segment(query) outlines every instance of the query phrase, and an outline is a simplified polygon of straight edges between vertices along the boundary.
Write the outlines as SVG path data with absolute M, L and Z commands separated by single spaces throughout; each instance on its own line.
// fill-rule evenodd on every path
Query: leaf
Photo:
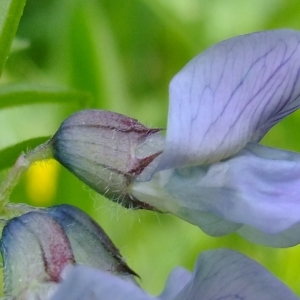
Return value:
M 126 112 L 129 97 L 126 85 L 126 79 L 118 50 L 113 33 L 110 27 L 109 21 L 101 7 L 96 1 L 77 0 L 72 2 L 74 4 L 70 9 L 69 5 L 65 6 L 67 23 L 66 24 L 67 35 L 64 39 L 66 43 L 67 55 L 70 64 L 68 68 L 71 84 L 78 89 L 91 92 L 95 99 L 95 105 L 98 107 L 104 107 L 109 110 Z
M 51 87 L 23 84 L 13 84 L 9 85 L 1 86 L 0 91 L 0 109 L 3 108 L 21 105 L 35 104 L 42 103 L 70 103 L 72 102 L 79 105 L 82 108 L 86 107 L 91 101 L 91 96 L 85 92 L 81 92 L 73 90 L 68 90 L 63 88 Z
M 7 168 L 11 167 L 15 162 L 18 156 L 22 153 L 34 148 L 39 145 L 47 141 L 51 137 L 47 136 L 49 137 L 43 137 L 33 138 L 8 147 L 4 149 L 0 150 L 0 171 Z
M 0 3 L 0 46 L 1 44 L 0 51 L 0 74 L 1 74 L 9 53 L 11 45 L 15 35 L 20 19 L 22 15 L 26 0 L 1 0 Z

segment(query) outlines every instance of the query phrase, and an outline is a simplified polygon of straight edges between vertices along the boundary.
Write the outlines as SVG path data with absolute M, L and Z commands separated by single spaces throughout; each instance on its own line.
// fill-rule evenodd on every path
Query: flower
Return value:
M 198 259 L 193 274 L 182 268 L 177 268 L 173 270 L 168 279 L 165 289 L 159 296 L 154 298 L 145 293 L 140 287 L 132 283 L 124 280 L 109 273 L 95 269 L 82 266 L 77 266 L 72 269 L 63 283 L 54 295 L 52 300 L 61 300 L 70 299 L 74 300 L 87 299 L 85 300 L 93 299 L 144 300 L 156 299 L 161 300 L 192 300 L 199 299 L 203 300 L 232 299 L 240 299 L 255 300 L 259 299 L 270 300 L 279 300 L 283 299 L 290 300 L 299 299 L 289 289 L 260 265 L 247 257 L 237 252 L 226 249 L 219 249 L 217 250 L 207 251 L 201 254 Z
M 229 39 L 213 46 L 189 62 L 172 80 L 170 86 L 170 102 L 167 133 L 165 147 L 152 180 L 144 183 L 132 183 L 132 192 L 135 197 L 163 210 L 162 205 L 167 210 L 200 227 L 210 235 L 219 236 L 235 231 L 252 241 L 273 246 L 289 246 L 300 243 L 300 154 L 261 146 L 257 144 L 269 129 L 300 106 L 300 32 L 291 30 L 276 30 L 249 34 Z M 161 204 L 158 199 L 164 199 Z M 146 190 L 150 191 L 145 195 Z
M 104 270 L 121 277 L 125 280 L 135 282 L 133 275 L 137 275 L 126 264 L 117 249 L 102 229 L 90 217 L 80 210 L 70 205 L 61 205 L 47 209 L 34 211 L 12 219 L 4 226 L 1 242 L 1 250 L 4 266 L 4 287 L 5 299 L 41 299 L 46 300 L 51 298 L 68 272 L 69 268 L 73 265 L 83 265 Z
M 300 106 L 300 32 L 291 30 L 274 30 L 239 36 L 216 44 L 189 62 L 172 80 L 170 86 L 170 100 L 167 131 L 165 142 L 157 129 L 148 129 L 131 118 L 108 112 L 84 111 L 65 121 L 49 144 L 53 149 L 54 156 L 77 176 L 97 191 L 127 207 L 143 208 L 172 213 L 197 226 L 212 236 L 221 236 L 235 231 L 251 241 L 277 247 L 286 247 L 300 243 L 300 154 L 261 146 L 259 142 L 269 129 Z M 137 132 L 135 125 L 143 130 Z
M 90 217 L 75 207 L 68 205 L 61 205 L 52 208 L 30 212 L 10 220 L 4 228 L 1 243 L 1 249 L 4 265 L 4 285 L 5 299 L 27 300 L 36 299 L 50 300 L 85 299 L 118 299 L 145 300 L 150 299 L 171 300 L 218 299 L 222 298 L 231 299 L 268 299 L 272 300 L 281 299 L 293 300 L 298 298 L 282 283 L 256 262 L 237 252 L 225 249 L 204 252 L 199 257 L 193 273 L 181 268 L 176 268 L 170 275 L 165 288 L 161 295 L 156 298 L 151 297 L 140 288 L 134 277 L 135 273 L 126 265 L 119 252 L 105 233 Z

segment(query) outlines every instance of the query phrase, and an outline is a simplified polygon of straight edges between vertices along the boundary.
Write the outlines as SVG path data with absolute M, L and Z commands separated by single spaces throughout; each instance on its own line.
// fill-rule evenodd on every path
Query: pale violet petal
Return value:
M 66 277 L 57 291 L 54 295 L 51 300 L 67 300 L 65 299 L 80 300 L 84 299 L 87 300 L 105 300 L 109 299 L 118 300 L 148 300 L 152 299 L 141 289 L 130 281 L 125 280 L 107 272 L 84 266 L 76 266 L 67 272 Z
M 92 268 L 84 266 L 69 267 L 64 274 L 65 279 L 51 300 L 63 300 L 67 299 L 78 300 L 110 299 L 119 300 L 149 300 L 153 299 L 166 300 L 190 300 L 199 299 L 204 300 L 231 299 L 258 300 L 256 299 L 273 300 L 294 300 L 299 299 L 288 288 L 259 264 L 245 256 L 237 252 L 225 249 L 218 249 L 220 250 L 207 251 L 201 254 L 198 259 L 193 274 L 181 268 L 175 269 L 171 274 L 166 285 L 165 291 L 158 297 L 154 298 L 148 295 L 136 285 L 129 281 L 126 281 L 112 274 Z
M 300 32 L 291 30 L 273 30 L 275 31 L 258 32 L 229 39 L 215 45 L 193 59 L 172 79 L 170 86 L 170 99 L 167 132 L 166 145 L 157 170 L 179 167 L 200 165 L 215 162 L 233 155 L 243 148 L 248 142 L 258 142 L 269 129 L 287 115 L 297 109 L 300 105 Z
M 223 236 L 239 229 L 243 225 L 226 220 L 213 212 L 205 211 L 204 209 L 200 208 L 202 199 L 205 199 L 207 192 L 209 197 L 210 190 L 206 191 L 206 189 L 201 187 L 200 191 L 196 190 L 197 195 L 192 194 L 196 191 L 192 187 L 193 184 L 198 181 L 197 175 L 192 178 L 188 174 L 192 171 L 188 167 L 179 174 L 178 171 L 172 170 L 167 170 L 156 173 L 150 181 L 140 182 L 142 181 L 136 181 L 131 184 L 129 188 L 132 195 L 136 198 L 156 208 L 160 211 L 166 213 L 172 213 L 187 221 L 188 222 L 200 227 L 203 231 L 212 236 Z M 195 200 L 195 205 L 190 203 Z M 203 175 L 200 171 L 200 177 Z
M 192 273 L 185 269 L 181 267 L 176 267 L 170 274 L 166 283 L 166 285 L 164 291 L 160 294 L 159 299 L 162 300 L 169 300 L 174 298 L 184 287 L 191 279 L 192 277 Z
M 300 154 L 293 153 L 251 144 L 237 155 L 226 161 L 210 165 L 206 167 L 199 167 L 189 168 L 189 172 L 176 171 L 165 187 L 185 212 L 187 207 L 193 211 L 210 212 L 230 221 L 251 226 L 269 234 L 274 234 L 282 232 L 300 221 Z M 262 152 L 269 157 L 263 156 Z
M 257 244 L 262 244 L 271 247 L 289 247 L 294 246 L 299 244 L 300 222 L 299 222 L 287 229 L 279 233 L 273 234 L 268 234 L 246 225 L 242 226 L 241 228 L 237 230 L 238 234 L 250 241 Z
M 198 258 L 194 272 L 193 277 L 190 281 L 173 300 L 189 300 L 193 299 L 210 300 L 217 300 L 221 299 L 232 300 L 236 299 L 251 300 L 256 300 L 260 299 L 267 300 L 293 300 L 300 299 L 281 282 L 263 267 L 249 258 L 237 252 L 225 249 L 219 249 L 217 250 L 203 252 Z
M 193 167 L 177 170 L 157 172 L 149 182 L 136 182 L 132 186 L 133 195 L 151 205 L 158 206 L 163 211 L 172 213 L 198 226 L 211 235 L 221 235 L 237 230 L 247 237 L 246 231 L 253 242 L 264 243 L 264 239 L 251 233 L 247 228 L 240 230 L 242 224 L 252 227 L 277 239 L 272 242 L 274 246 L 290 246 L 300 242 L 300 234 L 296 234 L 293 239 L 288 230 L 295 232 L 296 228 L 300 228 L 296 224 L 300 223 L 300 155 L 295 153 L 266 147 L 251 143 L 231 159 L 205 166 Z M 168 177 L 163 180 L 160 178 L 164 172 L 169 172 Z M 222 226 L 222 218 L 226 223 L 224 233 Z M 203 216 L 206 212 L 206 221 L 203 225 Z M 271 240 L 265 239 L 267 245 Z

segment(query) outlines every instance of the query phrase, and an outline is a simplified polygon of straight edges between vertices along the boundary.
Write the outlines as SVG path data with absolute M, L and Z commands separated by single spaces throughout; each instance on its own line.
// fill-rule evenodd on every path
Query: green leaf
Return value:
M 43 137 L 33 138 L 29 140 L 25 141 L 23 141 L 15 145 L 8 147 L 4 149 L 0 150 L 0 171 L 7 168 L 11 167 L 22 153 L 34 148 L 50 139 L 49 135 L 48 137 Z
M 0 3 L 0 74 L 1 74 L 9 53 L 11 45 L 15 35 L 20 19 L 22 15 L 26 0 L 1 0 Z
M 94 106 L 99 107 L 103 107 L 109 110 L 125 113 L 128 108 L 129 98 L 129 93 L 126 86 L 126 78 L 116 42 L 108 20 L 101 6 L 97 1 L 93 0 L 88 1 L 83 0 L 72 1 L 72 6 L 68 3 L 65 7 L 67 14 L 66 20 L 70 20 L 66 23 L 67 35 L 65 40 L 68 51 L 70 81 L 73 86 L 81 90 L 88 91 L 93 95 L 96 101 Z
M 46 87 L 33 85 L 23 84 L 11 84 L 13 85 L 0 86 L 0 109 L 10 107 L 22 105 L 34 104 L 47 103 L 72 103 L 77 105 L 81 108 L 87 107 L 91 101 L 91 97 L 88 93 L 65 89 L 59 88 Z

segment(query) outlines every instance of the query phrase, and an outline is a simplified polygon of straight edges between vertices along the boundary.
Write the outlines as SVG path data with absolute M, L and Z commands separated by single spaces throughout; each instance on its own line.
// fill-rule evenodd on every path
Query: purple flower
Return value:
M 300 106 L 300 32 L 291 30 L 275 30 L 239 36 L 222 42 L 213 46 L 189 62 L 172 80 L 170 86 L 170 100 L 166 141 L 163 153 L 157 160 L 158 165 L 150 181 L 133 183 L 130 188 L 135 197 L 163 211 L 171 212 L 198 226 L 210 235 L 219 236 L 235 231 L 253 242 L 279 247 L 291 246 L 300 243 L 300 155 L 287 151 L 265 147 L 258 144 L 269 129 Z
M 189 62 L 172 80 L 170 86 L 170 102 L 166 139 L 161 136 L 158 129 L 149 129 L 131 118 L 113 113 L 93 110 L 80 112 L 67 119 L 50 142 L 55 158 L 95 190 L 127 207 L 151 209 L 174 214 L 197 226 L 212 236 L 221 236 L 235 231 L 251 241 L 277 247 L 291 246 L 300 243 L 300 154 L 261 146 L 259 142 L 269 129 L 300 106 L 300 32 L 291 30 L 275 30 L 239 36 L 216 44 Z
M 225 249 L 203 252 L 198 259 L 193 274 L 182 268 L 177 268 L 173 270 L 169 277 L 164 290 L 158 297 L 152 297 L 145 293 L 139 286 L 115 276 L 109 273 L 92 268 L 81 266 L 76 266 L 70 270 L 66 279 L 54 295 L 52 300 L 65 300 L 67 299 L 78 300 L 84 299 L 89 300 L 95 299 L 100 300 L 114 299 L 115 300 L 148 300 L 152 299 L 163 300 L 193 300 L 197 299 L 208 300 L 226 299 L 231 300 L 237 299 L 252 300 L 262 299 L 267 300 L 295 300 L 299 298 L 265 269 L 257 263 L 237 252 Z

